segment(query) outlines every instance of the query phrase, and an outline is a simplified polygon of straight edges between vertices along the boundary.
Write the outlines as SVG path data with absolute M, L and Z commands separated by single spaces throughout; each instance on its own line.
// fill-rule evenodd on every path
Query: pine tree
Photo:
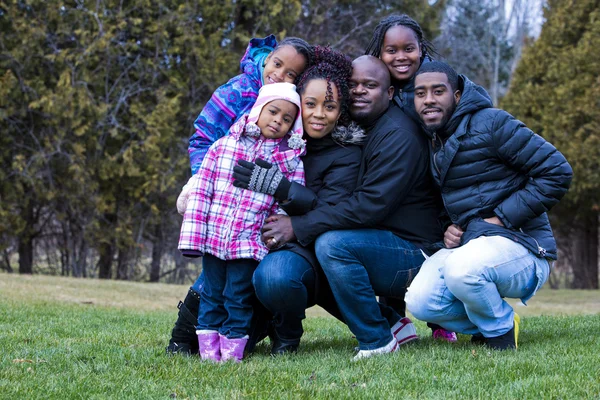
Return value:
M 525 50 L 523 57 L 515 72 L 511 88 L 503 103 L 503 107 L 523 121 L 534 131 L 553 143 L 567 158 L 574 170 L 574 178 L 570 191 L 552 213 L 555 229 L 563 240 L 558 244 L 563 254 L 569 256 L 574 276 L 572 288 L 598 288 L 598 223 L 600 211 L 600 81 L 598 77 L 600 62 L 600 0 L 549 0 L 544 13 L 546 20 L 538 40 Z
M 98 277 L 128 279 L 142 276 L 145 272 L 137 267 L 144 238 L 173 238 L 169 244 L 156 244 L 177 251 L 173 243 L 177 236 L 171 233 L 180 222 L 174 208 L 176 196 L 189 176 L 189 163 L 186 149 L 193 121 L 214 89 L 239 72 L 239 60 L 250 37 L 276 33 L 281 37 L 297 18 L 301 2 L 280 0 L 266 3 L 255 0 L 207 1 L 104 0 L 59 3 L 36 0 L 27 1 L 0 1 L 0 117 L 2 134 L 0 140 L 0 237 L 8 239 L 2 250 L 14 243 L 19 252 L 20 272 L 33 272 L 36 241 L 42 234 L 57 241 L 64 273 L 85 276 L 87 255 L 91 247 L 98 255 Z M 155 235 L 157 225 L 166 231 L 164 235 Z M 116 259 L 117 270 L 111 269 Z

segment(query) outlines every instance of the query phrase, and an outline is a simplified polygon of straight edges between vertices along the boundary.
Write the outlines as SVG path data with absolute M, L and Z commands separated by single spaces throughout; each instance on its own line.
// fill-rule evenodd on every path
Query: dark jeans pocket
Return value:
M 420 266 L 415 268 L 405 270 L 401 270 L 397 272 L 393 281 L 390 287 L 388 296 L 393 297 L 403 297 L 406 290 L 420 269 Z

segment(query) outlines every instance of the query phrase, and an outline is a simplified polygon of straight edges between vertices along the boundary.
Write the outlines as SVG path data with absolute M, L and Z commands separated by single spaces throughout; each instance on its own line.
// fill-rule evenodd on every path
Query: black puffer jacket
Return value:
M 290 216 L 304 215 L 310 211 L 324 205 L 334 205 L 351 195 L 356 186 L 361 158 L 361 145 L 365 138 L 364 131 L 353 123 L 350 127 L 337 128 L 332 134 L 324 138 L 316 140 L 307 139 L 307 153 L 303 158 L 306 180 L 306 187 L 292 181 L 288 194 L 288 200 L 279 203 L 280 207 Z M 318 262 L 314 253 L 314 248 L 312 244 L 305 246 L 293 242 L 285 245 L 281 249 L 290 250 L 306 258 L 318 272 Z
M 462 96 L 453 115 L 442 131 L 434 135 L 432 168 L 435 180 L 440 186 L 445 207 L 451 220 L 466 232 L 462 237 L 462 245 L 479 236 L 500 235 L 521 243 L 538 256 L 556 260 L 556 245 L 546 212 L 559 201 L 566 192 L 571 182 L 572 170 L 564 156 L 553 146 L 506 112 L 492 107 L 492 102 L 484 89 L 461 75 Z M 483 219 L 495 216 L 499 217 L 505 227 L 486 223 Z
M 387 111 L 370 126 L 366 127 L 367 140 L 364 146 L 357 187 L 351 196 L 334 206 L 324 205 L 302 216 L 292 217 L 292 224 L 298 241 L 305 245 L 315 240 L 320 234 L 332 230 L 344 229 L 373 228 L 391 231 L 398 236 L 414 243 L 430 253 L 434 252 L 433 244 L 441 239 L 442 233 L 438 218 L 440 206 L 429 170 L 429 151 L 428 142 L 417 125 L 396 106 L 391 104 Z

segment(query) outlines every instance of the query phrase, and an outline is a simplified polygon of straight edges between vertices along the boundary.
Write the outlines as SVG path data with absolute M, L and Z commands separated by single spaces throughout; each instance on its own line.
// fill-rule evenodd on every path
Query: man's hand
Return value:
M 290 216 L 282 215 L 272 215 L 267 218 L 264 225 L 261 230 L 262 234 L 262 239 L 269 249 L 278 248 L 295 239 L 295 235 L 293 229 Z
M 498 225 L 504 227 L 504 225 L 500 219 L 497 216 L 493 217 L 484 219 L 484 221 L 491 224 Z
M 447 229 L 444 234 L 444 243 L 447 249 L 454 248 L 459 246 L 461 237 L 464 232 L 458 225 L 452 223 Z
M 183 187 L 181 192 L 176 201 L 177 210 L 180 215 L 184 215 L 186 210 L 189 196 L 190 190 L 194 183 L 198 179 L 198 175 L 193 175 Z

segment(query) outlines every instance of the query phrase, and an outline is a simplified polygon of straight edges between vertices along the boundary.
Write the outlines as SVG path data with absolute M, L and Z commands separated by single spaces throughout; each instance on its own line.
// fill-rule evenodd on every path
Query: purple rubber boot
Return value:
M 226 362 L 224 361 L 232 360 L 236 362 L 241 362 L 243 358 L 244 354 L 244 350 L 248 341 L 249 336 L 245 336 L 241 338 L 230 339 L 224 336 L 220 335 L 220 341 L 221 361 Z
M 219 333 L 217 331 L 205 330 L 197 330 L 196 332 L 198 339 L 199 349 L 199 353 L 202 360 L 209 360 L 215 362 L 220 362 L 221 360 Z

